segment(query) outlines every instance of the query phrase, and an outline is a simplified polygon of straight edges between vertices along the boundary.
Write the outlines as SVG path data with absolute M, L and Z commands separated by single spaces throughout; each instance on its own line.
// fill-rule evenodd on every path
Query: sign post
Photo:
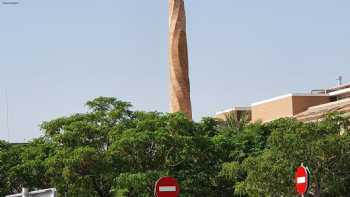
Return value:
M 307 168 L 302 164 L 296 169 L 295 176 L 295 184 L 297 192 L 303 197 L 304 197 L 304 194 L 307 193 L 309 186 L 309 172 Z
M 176 179 L 171 177 L 163 177 L 158 180 L 155 185 L 155 196 L 158 197 L 178 197 L 180 192 L 180 188 L 178 183 Z

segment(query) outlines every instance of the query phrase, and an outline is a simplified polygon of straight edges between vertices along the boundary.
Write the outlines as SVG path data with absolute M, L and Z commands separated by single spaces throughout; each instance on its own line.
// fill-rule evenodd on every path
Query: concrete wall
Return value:
M 276 100 L 260 104 L 254 105 L 253 103 L 252 108 L 252 122 L 260 121 L 265 122 L 266 122 L 282 117 L 289 117 L 293 116 L 292 96 L 286 97 Z
M 293 115 L 295 115 L 300 113 L 306 111 L 309 107 L 324 104 L 330 102 L 330 97 L 328 96 L 293 96 Z
M 318 105 L 330 102 L 329 96 L 323 95 L 325 96 L 317 95 L 294 95 L 290 94 L 258 103 L 252 105 L 252 122 L 258 121 L 267 122 L 284 117 L 292 117 L 297 114 L 306 111 L 309 107 Z

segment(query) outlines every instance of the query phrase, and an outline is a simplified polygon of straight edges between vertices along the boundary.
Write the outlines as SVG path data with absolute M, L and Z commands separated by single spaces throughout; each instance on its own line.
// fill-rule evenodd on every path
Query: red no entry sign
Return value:
M 309 173 L 307 169 L 302 165 L 296 169 L 295 176 L 296 189 L 299 194 L 303 196 L 307 191 L 309 186 Z
M 155 185 L 155 193 L 156 197 L 178 197 L 180 192 L 180 188 L 178 183 L 176 179 L 171 177 L 163 177 L 158 180 Z

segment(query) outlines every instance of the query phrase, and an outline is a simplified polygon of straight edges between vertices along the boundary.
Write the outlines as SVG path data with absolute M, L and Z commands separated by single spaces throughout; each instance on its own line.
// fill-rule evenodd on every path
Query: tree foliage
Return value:
M 335 114 L 327 115 L 322 122 L 302 123 L 292 119 L 282 119 L 267 123 L 248 123 L 243 115 L 241 118 L 233 116 L 225 122 L 218 121 L 212 118 L 205 118 L 198 122 L 189 121 L 182 113 L 171 114 L 154 112 L 132 111 L 130 103 L 107 97 L 100 97 L 86 103 L 87 112 L 54 119 L 40 124 L 44 135 L 25 145 L 15 145 L 0 141 L 0 195 L 19 192 L 23 186 L 33 189 L 56 187 L 60 196 L 141 197 L 153 196 L 154 182 L 162 176 L 172 176 L 178 179 L 180 183 L 182 196 L 213 196 L 295 196 L 293 179 L 295 168 L 302 162 L 309 167 L 312 175 L 312 185 L 309 196 L 346 196 L 350 183 L 350 137 L 347 131 L 349 126 L 348 118 Z
M 259 154 L 255 155 L 251 155 L 239 163 L 235 161 L 224 165 L 222 173 L 233 180 L 237 195 L 258 196 L 295 196 L 296 194 L 294 187 L 294 169 L 302 163 L 310 169 L 312 182 L 309 196 L 348 196 L 346 191 L 349 187 L 350 179 L 350 137 L 348 132 L 342 135 L 340 133 L 344 126 L 348 126 L 348 119 L 338 115 L 330 114 L 323 121 L 311 123 L 302 123 L 292 119 L 281 119 L 273 122 L 267 125 L 271 130 L 271 134 L 268 139 L 265 149 Z M 237 180 L 237 177 L 243 174 L 243 178 Z

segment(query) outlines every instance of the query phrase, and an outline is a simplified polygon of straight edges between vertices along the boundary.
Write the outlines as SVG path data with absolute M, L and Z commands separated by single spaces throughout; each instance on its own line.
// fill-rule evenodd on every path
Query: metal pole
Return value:
M 22 197 L 29 197 L 29 189 L 27 188 L 22 188 Z

